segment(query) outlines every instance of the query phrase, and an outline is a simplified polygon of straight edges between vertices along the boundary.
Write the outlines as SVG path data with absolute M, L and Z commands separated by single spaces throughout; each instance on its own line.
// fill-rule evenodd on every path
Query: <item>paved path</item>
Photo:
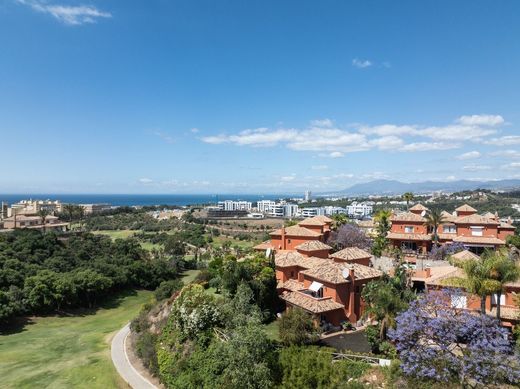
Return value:
M 128 324 L 120 330 L 113 338 L 111 346 L 111 358 L 119 374 L 133 389 L 157 389 L 157 387 L 139 373 L 132 365 L 129 360 L 126 350 L 126 341 L 130 331 L 129 324 Z

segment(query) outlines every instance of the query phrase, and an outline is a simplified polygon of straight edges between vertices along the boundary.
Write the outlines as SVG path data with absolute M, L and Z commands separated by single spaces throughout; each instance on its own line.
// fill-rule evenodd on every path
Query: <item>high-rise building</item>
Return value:
M 311 199 L 312 194 L 311 191 L 308 190 L 304 192 L 304 200 L 306 201 L 310 201 Z

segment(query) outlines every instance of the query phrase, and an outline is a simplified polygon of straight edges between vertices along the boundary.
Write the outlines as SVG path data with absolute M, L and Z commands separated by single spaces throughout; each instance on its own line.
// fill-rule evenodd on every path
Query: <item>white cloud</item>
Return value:
M 446 181 L 454 181 L 458 178 L 455 177 L 457 176 L 451 175 L 446 177 Z
M 470 151 L 472 152 L 463 153 L 456 157 L 457 159 L 462 160 L 476 159 L 481 157 L 481 153 L 477 151 Z
M 334 124 L 332 120 L 325 118 L 327 119 L 323 119 L 313 120 L 310 122 L 311 126 L 318 127 L 322 127 L 329 128 L 334 126 Z
M 405 152 L 417 152 L 421 151 L 440 150 L 447 150 L 457 148 L 461 145 L 453 143 L 433 142 L 416 142 L 414 143 L 406 144 L 398 150 Z
M 369 140 L 369 145 L 377 147 L 380 150 L 394 150 L 399 148 L 403 146 L 404 142 L 401 138 L 394 136 L 382 136 L 384 137 L 374 139 L 370 141 Z
M 459 117 L 456 121 L 457 123 L 468 126 L 498 126 L 504 124 L 505 121 L 501 115 L 487 115 L 466 115 Z
M 516 150 L 500 150 L 498 151 L 497 151 L 489 153 L 490 156 L 500 157 L 509 158 L 514 158 L 512 159 L 520 158 L 520 152 Z
M 504 136 L 497 138 L 493 138 L 483 142 L 486 144 L 494 145 L 498 146 L 502 146 L 515 145 L 520 144 L 520 136 L 516 135 L 510 135 L 508 136 Z
M 319 156 L 335 158 L 341 157 L 347 153 L 365 151 L 376 148 L 383 151 L 416 152 L 435 150 L 448 150 L 462 147 L 462 140 L 476 142 L 486 142 L 486 137 L 496 133 L 498 129 L 489 127 L 490 123 L 497 126 L 504 121 L 500 115 L 475 115 L 459 117 L 454 123 L 443 126 L 430 126 L 385 124 L 373 126 L 356 124 L 349 125 L 345 128 L 338 128 L 331 119 L 312 120 L 309 127 L 303 129 L 289 128 L 270 129 L 266 128 L 249 129 L 230 135 L 224 134 L 202 137 L 201 140 L 207 143 L 218 144 L 226 143 L 243 146 L 273 146 L 282 145 L 291 150 L 320 152 Z M 476 158 L 481 156 L 477 150 L 459 156 L 458 159 L 467 159 Z M 507 137 L 510 142 L 512 137 Z
M 480 141 L 482 138 L 496 133 L 497 131 L 493 129 L 480 127 L 475 125 L 465 125 L 461 124 L 459 125 L 455 124 L 453 125 L 427 127 L 418 131 L 418 135 L 428 137 L 435 140 L 459 140 L 463 139 L 465 140 Z
M 367 68 L 373 65 L 373 64 L 370 60 L 366 59 L 363 60 L 363 59 L 354 58 L 352 61 L 352 65 L 360 69 Z
M 284 176 L 280 177 L 280 181 L 285 182 L 289 182 L 294 181 L 296 177 L 293 175 L 289 175 L 291 176 Z
M 361 133 L 370 135 L 371 134 L 382 136 L 401 135 L 417 135 L 418 132 L 415 126 L 401 126 L 389 124 L 383 124 L 385 125 L 371 126 L 362 126 L 358 129 Z
M 502 166 L 501 168 L 507 170 L 513 170 L 520 169 L 520 162 L 513 162 Z
M 148 178 L 140 178 L 138 181 L 142 184 L 150 184 L 154 182 L 152 179 Z
M 189 130 L 193 133 L 199 133 L 200 130 L 197 128 L 192 128 Z
M 479 171 L 490 170 L 491 168 L 490 166 L 484 165 L 477 165 L 473 164 L 471 165 L 467 165 L 463 167 L 463 170 L 469 172 L 475 172 Z
M 249 129 L 242 131 L 236 135 L 226 136 L 228 135 L 209 136 L 201 138 L 204 142 L 213 144 L 230 143 L 238 145 L 261 146 L 274 146 L 282 142 L 287 142 L 294 138 L 298 134 L 298 130 L 288 129 L 281 129 L 272 131 L 267 128 L 258 128 L 256 129 Z
M 93 6 L 88 6 L 84 5 L 74 6 L 55 4 L 50 4 L 41 0 L 15 0 L 20 4 L 28 6 L 35 11 L 42 13 L 49 14 L 62 23 L 69 25 L 78 25 L 96 23 L 99 18 L 110 18 L 112 17 L 111 13 L 100 10 Z

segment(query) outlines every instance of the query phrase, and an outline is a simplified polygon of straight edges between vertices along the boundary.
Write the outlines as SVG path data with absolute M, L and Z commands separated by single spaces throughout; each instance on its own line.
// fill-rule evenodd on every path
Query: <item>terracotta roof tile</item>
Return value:
M 295 247 L 298 250 L 310 252 L 311 251 L 324 250 L 328 250 L 332 249 L 332 247 L 318 240 L 312 240 L 300 244 Z
M 336 258 L 344 260 L 349 261 L 360 259 L 370 258 L 373 256 L 372 255 L 364 250 L 361 249 L 356 247 L 348 247 L 344 249 L 334 253 L 330 255 L 332 258 Z
M 473 260 L 480 260 L 481 258 L 477 255 L 468 250 L 464 250 L 457 253 L 451 255 L 451 258 L 462 261 Z
M 477 212 L 477 210 L 476 209 L 472 207 L 467 204 L 465 204 L 455 209 L 455 211 L 459 212 Z
M 285 282 L 279 282 L 277 286 L 278 289 L 285 289 L 291 291 L 305 290 L 304 284 L 293 279 L 290 279 Z
M 501 306 L 501 315 L 500 315 L 502 319 L 515 320 L 520 320 L 520 309 L 518 308 L 513 307 Z M 496 317 L 496 307 L 494 307 L 490 310 L 487 310 L 486 313 L 491 316 Z
M 333 220 L 323 215 L 320 215 L 308 218 L 307 218 L 302 221 L 298 223 L 299 225 L 322 226 L 328 223 L 331 223 Z
M 261 250 L 274 249 L 274 247 L 271 242 L 272 241 L 265 241 L 253 247 L 253 249 L 257 250 Z
M 404 240 L 425 241 L 431 241 L 433 236 L 426 234 L 404 233 L 399 233 L 389 232 L 387 236 L 388 239 Z
M 421 216 L 411 212 L 406 212 L 397 214 L 391 216 L 390 220 L 391 222 L 398 221 L 402 221 L 421 222 L 421 223 L 425 222 L 425 218 Z
M 285 234 L 288 236 L 297 236 L 314 237 L 318 237 L 322 235 L 322 234 L 300 226 L 299 225 L 295 225 L 295 226 L 286 227 L 285 230 Z M 278 229 L 278 230 L 271 232 L 270 235 L 281 236 L 281 229 Z
M 419 203 L 408 209 L 411 211 L 428 211 L 429 209 L 420 203 Z
M 360 280 L 381 277 L 383 273 L 376 269 L 355 263 L 337 263 L 329 260 L 328 263 L 324 263 L 301 272 L 303 274 L 327 282 L 338 284 L 350 282 L 349 280 L 344 278 L 343 273 L 344 269 L 353 269 L 355 278 L 356 280 Z
M 315 298 L 311 296 L 301 292 L 290 291 L 286 291 L 281 294 L 281 298 L 291 305 L 299 307 L 309 312 L 317 314 L 344 308 L 342 304 L 336 302 L 329 297 L 327 298 Z
M 457 236 L 453 238 L 453 242 L 458 242 L 472 244 L 480 244 L 501 245 L 505 245 L 505 241 L 502 240 L 494 237 L 479 237 L 473 236 L 469 237 L 465 236 Z
M 464 216 L 456 218 L 455 221 L 456 224 L 485 224 L 498 225 L 501 224 L 497 221 L 493 219 L 487 218 L 480 215 L 474 214 L 472 215 Z
M 327 262 L 332 262 L 328 259 L 313 257 L 307 257 L 295 251 L 278 251 L 275 256 L 275 266 L 280 267 L 286 267 L 297 266 L 306 269 L 316 266 L 320 265 Z

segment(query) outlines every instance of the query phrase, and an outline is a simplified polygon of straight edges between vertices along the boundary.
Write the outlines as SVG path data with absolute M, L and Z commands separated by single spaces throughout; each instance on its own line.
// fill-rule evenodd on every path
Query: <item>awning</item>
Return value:
M 320 283 L 316 281 L 313 281 L 308 289 L 314 292 L 316 292 L 323 287 L 323 284 Z

